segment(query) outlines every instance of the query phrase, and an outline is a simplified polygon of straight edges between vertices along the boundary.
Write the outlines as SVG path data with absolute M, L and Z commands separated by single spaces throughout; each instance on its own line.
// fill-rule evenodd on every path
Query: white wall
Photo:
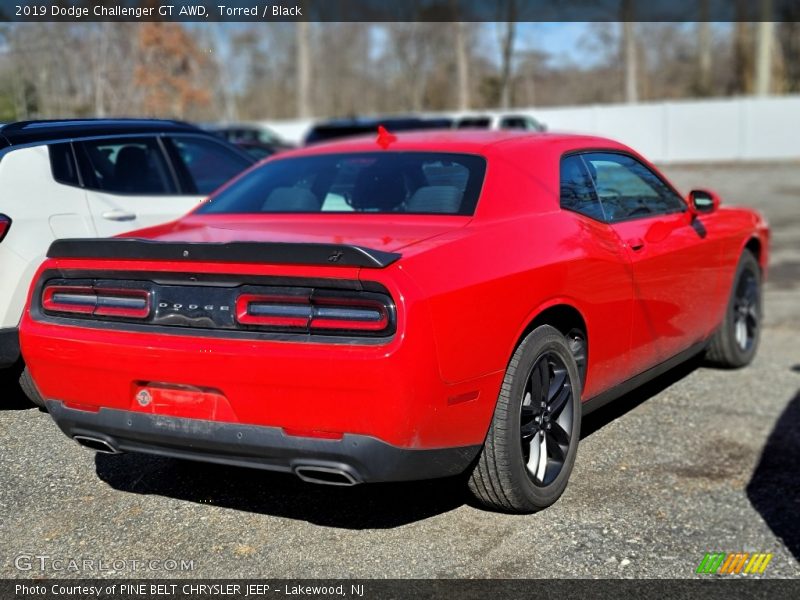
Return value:
M 633 147 L 655 162 L 697 162 L 800 159 L 800 94 L 764 98 L 738 98 L 647 103 L 530 109 L 508 111 L 517 114 L 530 114 L 547 125 L 550 131 L 586 133 L 614 138 Z M 290 140 L 300 142 L 311 124 L 310 120 L 266 121 L 262 122 Z M 475 114 L 491 114 L 497 111 L 482 111 Z

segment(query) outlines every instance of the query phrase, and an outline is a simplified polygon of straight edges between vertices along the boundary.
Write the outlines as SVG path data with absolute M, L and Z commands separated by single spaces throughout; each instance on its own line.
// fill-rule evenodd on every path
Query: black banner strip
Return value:
M 693 0 L 413 0 L 392 2 L 385 0 L 195 0 L 52 0 L 48 1 L 18 0 L 5 2 L 0 10 L 0 21 L 25 22 L 137 21 L 226 22 L 290 22 L 294 21 L 341 22 L 449 22 L 454 21 L 477 22 L 506 21 L 531 22 L 606 22 L 626 21 L 653 22 L 714 22 L 757 21 L 794 22 L 800 20 L 800 2 L 796 0 L 746 0 L 709 0 L 705 3 Z
M 352 600 L 387 600 L 412 598 L 416 600 L 441 599 L 476 600 L 480 599 L 527 600 L 534 598 L 558 598 L 562 600 L 593 598 L 634 598 L 638 600 L 679 598 L 732 600 L 738 598 L 779 600 L 785 598 L 797 598 L 800 593 L 800 580 L 763 580 L 712 576 L 704 579 L 688 580 L 353 580 L 175 580 L 64 579 L 56 580 L 0 580 L 0 596 L 5 600 L 88 600 L 196 600 L 205 599 L 252 600 L 298 598 L 340 598 Z

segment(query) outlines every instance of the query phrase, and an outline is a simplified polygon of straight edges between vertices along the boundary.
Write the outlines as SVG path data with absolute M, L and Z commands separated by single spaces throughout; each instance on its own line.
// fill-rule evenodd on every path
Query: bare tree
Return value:
M 469 53 L 468 55 L 467 24 L 463 22 L 454 22 L 455 34 L 455 49 L 457 72 L 457 106 L 459 110 L 468 110 L 470 106 Z
M 296 82 L 292 74 L 296 73 L 296 53 L 292 49 L 297 40 L 296 23 L 273 22 L 245 28 L 237 32 L 232 38 L 233 52 L 240 62 L 243 75 L 242 88 L 237 101 L 242 118 L 256 119 L 273 118 L 295 118 L 297 114 L 297 105 Z
M 758 32 L 755 65 L 756 63 L 756 72 L 755 93 L 759 96 L 765 96 L 769 94 L 772 86 L 773 54 L 775 24 L 772 20 L 772 0 L 760 0 L 761 16 L 761 20 L 758 25 Z
M 92 68 L 94 95 L 94 114 L 98 117 L 105 117 L 107 113 L 106 105 L 107 69 L 107 60 L 109 52 L 110 36 L 111 23 L 99 23 L 97 26 L 97 40 L 94 45 Z
M 515 0 L 505 0 L 505 15 L 506 20 L 503 24 L 503 32 L 500 37 L 501 54 L 500 75 L 500 107 L 506 109 L 511 106 L 511 90 L 512 72 L 514 53 L 516 6 Z
M 751 93 L 753 88 L 753 69 L 754 65 L 752 48 L 753 44 L 752 33 L 753 24 L 744 20 L 748 14 L 748 0 L 736 0 L 735 8 L 736 14 L 736 22 L 734 26 L 733 45 L 734 62 L 733 67 L 733 78 L 730 93 L 741 94 Z
M 794 5 L 793 10 L 796 11 L 794 21 L 787 20 L 791 15 L 787 15 L 787 19 L 779 24 L 779 39 L 781 47 L 784 83 L 783 90 L 795 93 L 800 91 L 800 6 Z
M 623 0 L 622 5 L 622 43 L 623 49 L 625 92 L 625 101 L 629 103 L 636 103 L 638 100 L 638 75 L 637 52 L 637 45 L 633 20 L 635 19 L 634 12 L 633 0 Z
M 697 40 L 698 49 L 697 54 L 697 68 L 698 72 L 697 79 L 697 89 L 700 95 L 709 95 L 711 91 L 712 59 L 711 34 L 710 22 L 708 22 L 709 14 L 709 0 L 699 0 L 700 14 L 700 22 L 698 23 Z
M 228 122 L 233 122 L 239 119 L 235 90 L 233 71 L 234 54 L 230 51 L 230 42 L 225 39 L 224 30 L 225 24 L 218 22 L 211 24 L 212 29 L 215 64 L 218 76 L 219 84 L 217 88 L 221 97 L 223 110 L 222 118 Z
M 438 48 L 441 44 L 440 24 L 420 22 L 395 22 L 386 25 L 388 40 L 386 51 L 377 65 L 376 79 L 390 78 L 383 108 L 393 111 L 404 110 L 422 111 L 425 106 L 425 94 L 428 81 L 439 55 Z M 390 101 L 388 94 L 393 92 L 393 97 L 401 99 L 399 105 Z
M 203 80 L 202 74 L 208 58 L 198 47 L 193 38 L 181 23 L 166 23 L 148 22 L 141 25 L 138 30 L 138 56 L 140 61 L 135 71 L 135 81 L 143 89 L 142 109 L 147 114 L 180 118 L 189 118 L 198 107 L 210 104 L 209 83 Z
M 307 118 L 312 116 L 313 112 L 311 105 L 311 54 L 310 27 L 308 22 L 304 21 L 298 21 L 296 25 L 296 60 L 297 82 L 297 117 L 302 118 Z

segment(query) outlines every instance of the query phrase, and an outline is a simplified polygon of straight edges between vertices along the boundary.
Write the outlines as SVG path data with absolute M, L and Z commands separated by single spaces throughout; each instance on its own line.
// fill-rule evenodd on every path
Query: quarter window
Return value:
M 595 191 L 595 186 L 585 163 L 580 155 L 571 155 L 562 159 L 560 169 L 560 202 L 562 208 L 576 212 L 601 221 L 605 220 L 603 209 Z
M 49 145 L 49 155 L 51 166 L 51 172 L 56 182 L 72 186 L 78 187 L 80 182 L 71 145 L 69 142 Z

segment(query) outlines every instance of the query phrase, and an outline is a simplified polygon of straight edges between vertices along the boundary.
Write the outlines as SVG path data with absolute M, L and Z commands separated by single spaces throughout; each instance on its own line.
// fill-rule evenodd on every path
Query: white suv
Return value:
M 252 158 L 224 140 L 191 125 L 173 121 L 127 120 L 73 120 L 22 122 L 0 126 L 0 367 L 10 366 L 19 359 L 18 326 L 31 280 L 52 241 L 58 238 L 107 237 L 172 220 L 187 212 L 212 191 L 255 162 Z
M 463 114 L 454 119 L 453 128 L 461 129 L 521 130 L 535 132 L 543 132 L 547 130 L 546 126 L 531 116 L 522 114 Z

